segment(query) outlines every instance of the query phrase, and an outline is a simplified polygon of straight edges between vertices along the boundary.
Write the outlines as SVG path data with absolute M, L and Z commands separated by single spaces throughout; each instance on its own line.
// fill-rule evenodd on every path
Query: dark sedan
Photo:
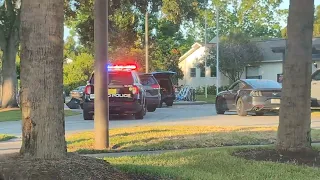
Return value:
M 232 84 L 228 90 L 219 93 L 216 98 L 216 108 L 217 114 L 223 114 L 227 111 L 236 111 L 239 116 L 246 116 L 250 112 L 254 112 L 258 115 L 262 115 L 266 112 L 279 110 L 280 106 L 281 90 L 281 85 L 277 82 L 272 80 L 254 79 L 242 79 L 244 80 L 239 80 Z

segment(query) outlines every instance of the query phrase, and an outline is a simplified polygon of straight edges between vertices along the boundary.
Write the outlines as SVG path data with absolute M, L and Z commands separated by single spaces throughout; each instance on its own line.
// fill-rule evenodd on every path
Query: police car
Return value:
M 108 88 L 109 106 L 109 114 L 124 115 L 133 114 L 136 119 L 143 119 L 146 113 L 146 106 L 145 91 L 141 83 L 138 75 L 136 71 L 137 67 L 136 65 L 108 65 L 109 83 Z M 94 74 L 93 72 L 84 91 L 83 114 L 84 120 L 93 120 L 94 114 Z

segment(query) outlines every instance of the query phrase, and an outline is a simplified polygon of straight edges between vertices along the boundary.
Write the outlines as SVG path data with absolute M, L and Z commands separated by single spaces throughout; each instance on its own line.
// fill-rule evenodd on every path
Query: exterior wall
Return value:
M 282 62 L 274 62 L 270 63 L 262 63 L 260 66 L 259 72 L 262 77 L 262 79 L 266 79 L 273 80 L 277 81 L 277 74 L 282 74 Z
M 181 80 L 179 80 L 179 85 L 188 85 L 195 88 L 208 85 L 209 86 L 216 85 L 216 77 L 211 77 L 211 72 L 210 67 L 206 68 L 206 77 L 200 77 L 201 72 L 200 68 L 197 68 L 197 64 L 199 61 L 203 56 L 205 49 L 204 47 L 201 47 L 198 49 L 190 55 L 185 59 L 179 63 L 179 67 L 180 67 L 184 74 L 184 78 Z M 220 86 L 224 86 L 229 85 L 229 80 L 220 73 Z M 190 69 L 192 68 L 196 68 L 196 77 L 191 77 L 190 74 Z

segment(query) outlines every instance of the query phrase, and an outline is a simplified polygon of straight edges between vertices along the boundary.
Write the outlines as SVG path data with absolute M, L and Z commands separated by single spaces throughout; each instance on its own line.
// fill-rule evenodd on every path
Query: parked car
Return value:
M 278 111 L 280 107 L 281 91 L 282 86 L 277 82 L 272 80 L 256 79 L 242 79 L 244 80 L 239 80 L 232 84 L 227 91 L 220 92 L 216 97 L 216 110 L 217 114 L 223 114 L 227 111 L 236 111 L 239 116 L 246 116 L 250 112 L 255 112 L 256 115 L 264 115 L 265 112 L 272 111 Z
M 320 69 L 317 70 L 313 73 L 311 77 L 312 77 L 311 80 L 312 78 L 311 85 L 311 106 L 312 108 L 319 107 L 320 107 Z
M 160 86 L 161 100 L 159 106 L 160 107 L 162 107 L 163 102 L 164 103 L 168 106 L 173 106 L 173 103 L 176 97 L 175 92 L 175 88 L 172 80 L 172 76 L 177 73 L 170 71 L 165 71 L 161 72 L 152 72 L 151 74 L 155 77 L 158 82 Z
M 160 85 L 152 74 L 139 74 L 139 76 L 141 83 L 146 91 L 146 96 L 147 108 L 148 112 L 154 112 L 159 105 L 161 101 Z
M 145 91 L 143 86 L 140 81 L 138 74 L 135 70 L 136 66 L 131 65 L 125 66 L 119 65 L 109 66 L 109 87 L 108 91 L 109 101 L 109 113 L 118 115 L 131 114 L 135 115 L 135 119 L 143 119 L 146 114 L 146 104 Z M 93 120 L 94 116 L 94 102 L 95 98 L 94 81 L 94 73 L 92 73 L 84 92 L 83 114 L 84 120 Z
M 82 100 L 83 95 L 85 88 L 85 86 L 80 86 L 75 89 L 71 91 L 70 90 L 70 94 L 71 98 L 81 99 Z

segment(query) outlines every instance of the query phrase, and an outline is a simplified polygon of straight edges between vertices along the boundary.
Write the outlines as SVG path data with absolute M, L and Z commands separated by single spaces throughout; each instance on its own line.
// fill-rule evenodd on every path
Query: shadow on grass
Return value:
M 195 148 L 218 147 L 229 146 L 252 145 L 270 145 L 275 143 L 276 139 L 276 131 L 255 131 L 241 132 L 240 131 L 228 132 L 204 133 L 193 134 L 191 135 L 182 135 L 172 136 L 168 135 L 159 137 L 153 137 L 141 139 L 121 139 L 117 142 L 111 138 L 111 144 L 109 149 L 101 150 L 95 150 L 91 148 L 92 146 L 85 147 L 80 145 L 78 149 L 75 144 L 72 148 L 75 152 L 82 154 L 109 153 L 107 152 L 123 152 L 146 151 L 166 150 L 183 149 Z M 89 144 L 88 140 L 89 141 L 93 142 L 92 139 L 82 139 L 78 142 L 82 142 L 85 144 Z M 246 130 L 248 128 L 241 128 L 242 131 Z M 69 143 L 68 145 L 73 146 Z
M 141 131 L 129 133 L 126 133 L 116 134 L 109 137 L 125 136 L 135 135 L 147 133 L 153 133 L 166 132 L 171 131 L 166 129 L 164 130 L 153 130 Z

